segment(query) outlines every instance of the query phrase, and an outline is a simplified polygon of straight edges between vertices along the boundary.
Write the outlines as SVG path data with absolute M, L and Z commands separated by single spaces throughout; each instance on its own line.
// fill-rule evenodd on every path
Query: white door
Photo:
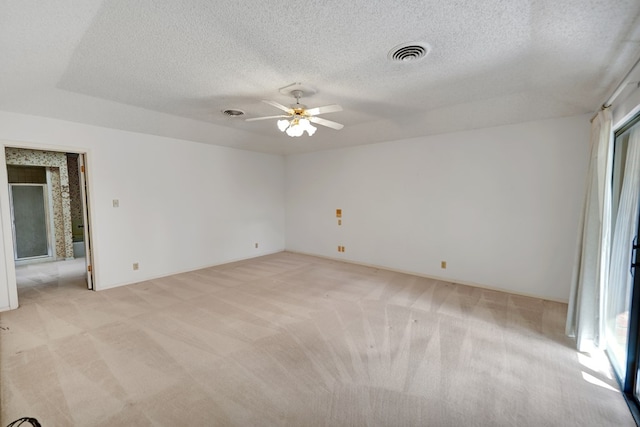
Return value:
M 92 290 L 93 286 L 92 255 L 90 237 L 89 211 L 88 196 L 88 192 L 86 184 L 86 172 L 84 154 L 78 154 L 78 163 L 81 197 L 82 201 L 84 238 L 87 274 L 87 281 L 88 289 Z

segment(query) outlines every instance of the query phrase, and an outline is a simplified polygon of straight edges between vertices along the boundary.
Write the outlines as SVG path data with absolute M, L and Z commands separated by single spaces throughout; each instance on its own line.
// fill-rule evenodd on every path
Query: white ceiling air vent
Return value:
M 226 109 L 222 111 L 223 114 L 230 117 L 237 117 L 241 116 L 245 114 L 244 111 L 236 109 Z
M 409 42 L 396 46 L 389 51 L 388 57 L 391 61 L 404 62 L 410 62 L 419 60 L 425 57 L 430 52 L 430 47 L 426 43 L 416 42 Z

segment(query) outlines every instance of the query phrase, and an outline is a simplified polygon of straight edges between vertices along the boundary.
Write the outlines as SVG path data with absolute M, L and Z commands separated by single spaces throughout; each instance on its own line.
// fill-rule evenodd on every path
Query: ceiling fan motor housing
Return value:
M 297 99 L 314 95 L 317 91 L 313 87 L 301 84 L 302 83 L 293 83 L 293 84 L 280 88 L 279 92 L 284 95 L 291 96 Z

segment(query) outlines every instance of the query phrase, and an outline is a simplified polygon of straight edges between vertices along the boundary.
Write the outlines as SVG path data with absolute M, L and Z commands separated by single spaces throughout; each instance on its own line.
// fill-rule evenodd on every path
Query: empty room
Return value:
M 640 2 L 523 0 L 441 1 L 237 1 L 7 0 L 0 5 L 0 426 L 177 426 L 636 426 L 640 419 L 640 274 L 637 280 L 640 190 Z

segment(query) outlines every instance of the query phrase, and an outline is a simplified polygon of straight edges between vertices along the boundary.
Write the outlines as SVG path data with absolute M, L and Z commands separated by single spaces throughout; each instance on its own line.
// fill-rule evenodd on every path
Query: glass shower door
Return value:
M 14 239 L 15 260 L 20 260 L 41 257 L 51 256 L 47 223 L 46 185 L 19 184 L 10 184 L 10 189 Z

